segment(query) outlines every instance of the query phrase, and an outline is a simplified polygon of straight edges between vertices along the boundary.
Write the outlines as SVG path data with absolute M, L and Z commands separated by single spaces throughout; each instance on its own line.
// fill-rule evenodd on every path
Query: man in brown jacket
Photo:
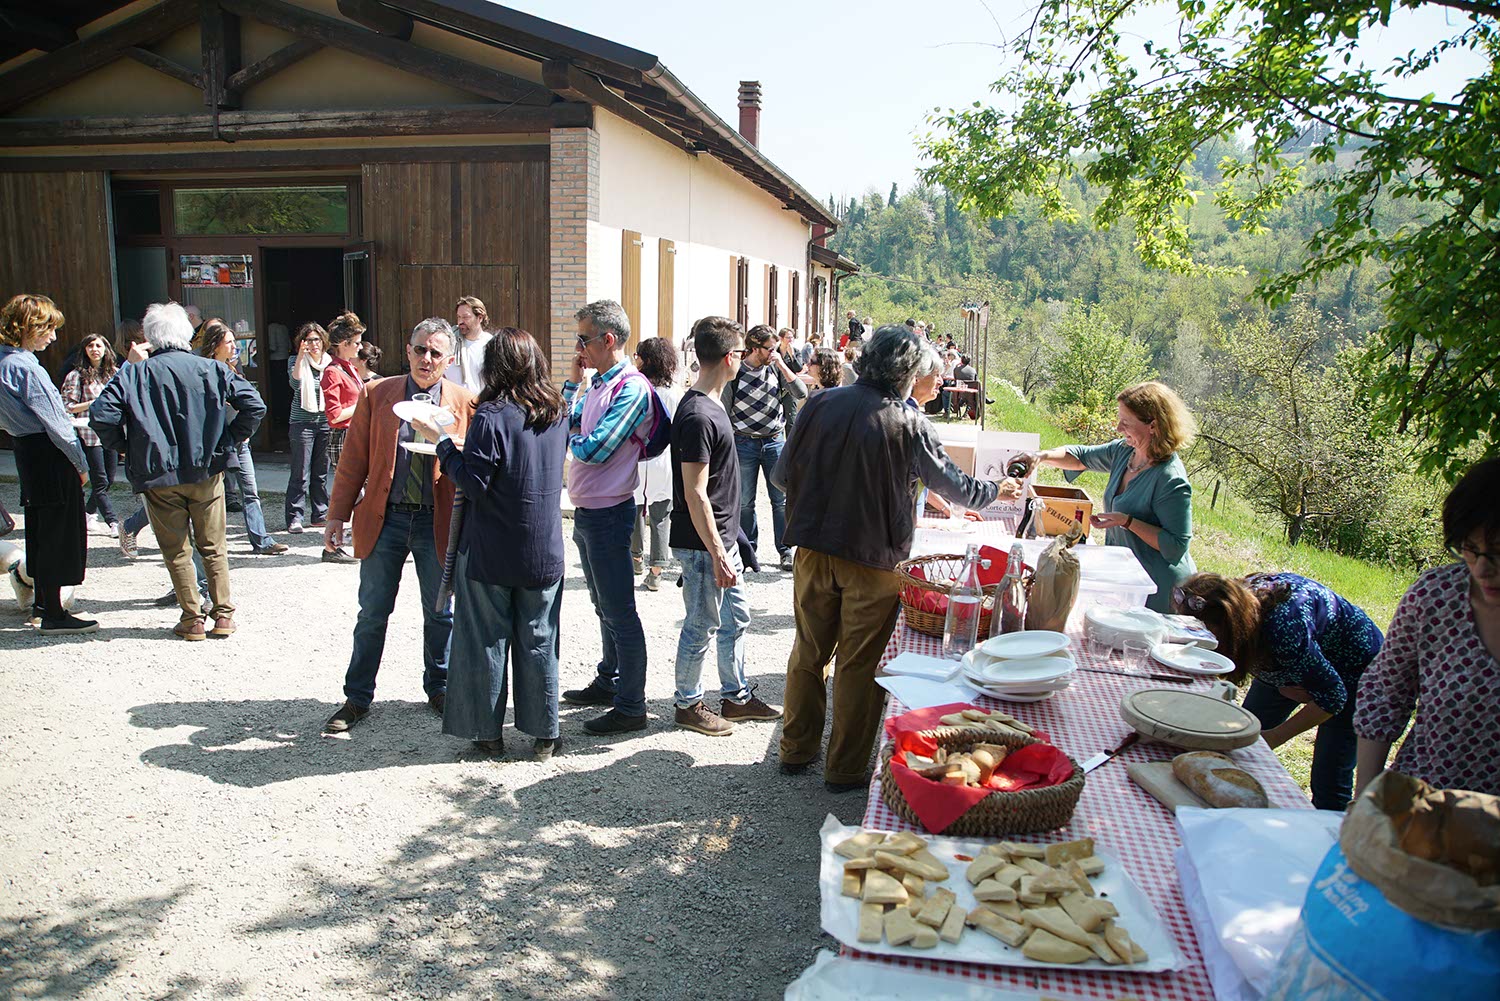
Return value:
M 436 608 L 455 490 L 432 456 L 398 446 L 423 440 L 392 410 L 396 404 L 426 395 L 456 418 L 452 436 L 462 439 L 474 407 L 472 394 L 442 377 L 452 359 L 455 337 L 447 321 L 429 317 L 414 328 L 407 349 L 409 374 L 374 382 L 358 404 L 346 436 L 334 484 L 325 534 L 325 549 L 334 549 L 363 489 L 353 530 L 354 556 L 361 561 L 358 615 L 344 688 L 346 702 L 326 723 L 327 732 L 345 732 L 369 712 L 387 629 L 408 555 L 414 561 L 424 614 L 423 683 L 430 707 L 441 716 L 445 700 L 448 650 L 452 627 L 452 607 Z

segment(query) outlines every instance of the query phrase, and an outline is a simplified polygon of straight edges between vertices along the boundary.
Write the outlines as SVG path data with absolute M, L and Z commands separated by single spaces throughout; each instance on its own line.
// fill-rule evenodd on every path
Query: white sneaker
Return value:
M 295 519 L 287 526 L 287 532 L 290 534 L 303 534 L 305 531 L 304 527 L 300 520 Z
M 90 513 L 86 515 L 86 532 L 93 534 L 103 534 L 107 532 L 109 526 L 96 514 Z
M 118 539 L 119 535 L 119 528 L 117 524 L 105 523 L 105 531 L 111 538 Z

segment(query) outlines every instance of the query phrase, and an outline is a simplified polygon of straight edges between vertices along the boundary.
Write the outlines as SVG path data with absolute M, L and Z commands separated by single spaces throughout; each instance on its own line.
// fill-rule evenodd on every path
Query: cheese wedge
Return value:
M 1015 859 L 1022 858 L 1039 859 L 1044 859 L 1046 846 L 1037 844 L 1002 841 L 999 846 Z
M 1064 870 L 1073 880 L 1079 891 L 1090 897 L 1096 895 L 1093 886 L 1087 875 L 1077 861 L 1070 861 L 1065 864 Z
M 1061 908 L 1056 906 L 1028 908 L 1023 913 L 1022 924 L 1045 930 L 1058 937 L 1074 943 L 1086 949 L 1090 947 L 1087 933 Z
M 990 909 L 1015 922 L 1020 922 L 1025 908 L 1018 901 L 989 901 L 981 905 Z
M 1135 963 L 1145 961 L 1148 957 L 1144 950 L 1133 941 L 1126 930 L 1113 922 L 1105 922 L 1103 933 L 1104 939 L 1111 949 L 1125 963 Z
M 1080 891 L 1075 891 L 1062 895 L 1059 899 L 1059 904 L 1070 917 L 1086 932 L 1092 933 L 1100 930 L 1105 921 L 1118 915 L 1117 909 L 1111 902 L 1095 897 L 1088 897 Z
M 982 855 L 969 864 L 966 871 L 966 877 L 971 885 L 978 885 L 1009 864 L 1004 857 L 992 855 Z
M 1067 861 L 1092 857 L 1094 853 L 1094 841 L 1089 838 L 1047 845 L 1044 854 L 1044 860 L 1050 866 L 1059 866 Z
M 1015 901 L 1018 897 L 1017 891 L 1013 888 L 1000 883 L 996 880 L 992 879 L 982 882 L 973 889 L 976 900 L 983 902 L 998 901 Z
M 909 832 L 899 832 L 888 837 L 878 846 L 881 852 L 897 855 L 909 855 L 927 846 L 925 840 Z
M 874 868 L 878 868 L 875 858 L 871 855 L 866 857 L 859 857 L 846 860 L 843 865 L 845 872 L 865 870 Z
M 924 925 L 919 925 L 916 934 L 910 943 L 913 948 L 927 949 L 936 947 L 939 941 L 939 933 L 937 929 Z
M 923 848 L 910 855 L 898 855 L 881 851 L 876 853 L 875 860 L 877 867 L 896 871 L 939 882 L 949 878 L 949 869 Z
M 919 926 L 911 915 L 906 909 L 898 907 L 884 915 L 884 931 L 887 942 L 892 945 L 903 945 L 912 941 L 916 936 Z
M 1026 940 L 1021 952 L 1027 957 L 1040 962 L 1067 964 L 1080 963 L 1092 958 L 1094 954 L 1090 948 L 1059 937 L 1044 929 L 1038 928 Z
M 1023 856 L 1014 859 L 1012 863 L 1033 876 L 1040 876 L 1045 875 L 1052 870 L 1049 866 L 1037 859 Z
M 857 898 L 861 896 L 863 885 L 863 877 L 861 873 L 856 871 L 846 871 L 842 878 L 842 895 Z
M 884 909 L 882 905 L 871 903 L 861 903 L 860 908 L 857 941 L 865 943 L 879 943 L 882 937 L 884 924 Z
M 1056 869 L 1051 869 L 1046 872 L 1038 875 L 1033 880 L 1032 887 L 1034 892 L 1052 894 L 1060 894 L 1078 891 L 1073 878 L 1066 873 Z
M 966 922 L 1004 943 L 1013 947 L 1018 947 L 1026 940 L 1031 931 L 1023 925 L 1013 921 L 986 907 L 980 906 L 969 912 Z
M 924 903 L 922 908 L 916 915 L 916 920 L 920 923 L 935 928 L 943 925 L 956 900 L 956 895 L 951 891 L 940 888 Z
M 1096 876 L 1102 874 L 1105 868 L 1104 862 L 1096 856 L 1092 856 L 1077 861 L 1080 868 L 1087 876 Z
M 1009 852 L 999 843 L 987 845 L 981 849 L 980 856 L 988 856 L 992 855 L 1009 860 L 1010 856 Z
M 1121 961 L 1117 954 L 1109 947 L 1101 934 L 1094 934 L 1089 935 L 1091 949 L 1097 958 L 1111 965 L 1120 965 Z
M 1032 885 L 1037 877 L 1028 875 L 1021 878 L 1016 898 L 1024 905 L 1035 907 L 1044 906 L 1047 901 L 1047 894 L 1039 893 L 1034 890 Z
M 866 857 L 872 855 L 876 846 L 882 843 L 886 837 L 882 832 L 864 831 L 849 838 L 834 846 L 833 850 L 836 854 L 846 858 L 853 858 Z
M 966 923 L 967 914 L 964 909 L 955 904 L 951 906 L 939 932 L 940 940 L 956 945 L 961 939 Z
M 903 886 L 911 896 L 918 898 L 924 897 L 926 891 L 925 882 L 921 877 L 907 873 L 902 875 L 901 882 Z
M 905 905 L 909 899 L 908 891 L 892 876 L 879 870 L 868 870 L 865 875 L 861 898 L 866 903 Z

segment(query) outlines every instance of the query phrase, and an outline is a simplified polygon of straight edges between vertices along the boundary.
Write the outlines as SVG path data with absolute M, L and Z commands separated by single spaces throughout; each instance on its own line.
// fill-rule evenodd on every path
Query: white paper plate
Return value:
M 1090 637 L 1120 649 L 1126 641 L 1143 641 L 1154 643 L 1161 641 L 1168 631 L 1166 623 L 1156 612 L 1144 608 L 1122 609 L 1103 607 L 1092 607 L 1085 611 L 1085 629 Z
M 404 422 L 410 422 L 414 417 L 440 424 L 446 422 L 434 420 L 435 415 L 443 412 L 443 408 L 435 404 L 422 402 L 414 400 L 402 400 L 394 404 L 392 409 L 398 419 Z
M 1115 857 L 1100 849 L 1094 853 L 1105 863 L 1104 872 L 1092 881 L 1097 891 L 1113 903 L 1120 913 L 1119 922 L 1148 954 L 1146 962 L 1132 965 L 1109 965 L 1095 958 L 1079 964 L 1054 964 L 1035 961 L 977 929 L 967 929 L 958 944 L 942 942 L 930 950 L 857 941 L 859 901 L 842 895 L 843 858 L 834 854 L 832 846 L 862 830 L 842 825 L 830 814 L 821 829 L 820 897 L 822 929 L 843 943 L 864 953 L 1003 966 L 1042 968 L 1058 971 L 1095 970 L 1117 973 L 1149 973 L 1181 969 L 1185 964 L 1162 917 Z M 969 911 L 977 904 L 965 875 L 968 863 L 955 859 L 957 853 L 977 858 L 988 841 L 933 837 L 918 831 L 928 842 L 932 854 L 949 867 L 950 878 L 937 885 L 955 893 L 958 905 Z
M 972 671 L 974 676 L 988 686 L 1014 688 L 1020 685 L 1051 682 L 1071 675 L 1076 669 L 1076 663 L 1069 656 L 1047 656 L 1023 659 L 981 660 L 976 658 Z
M 409 442 L 400 442 L 401 447 L 415 454 L 435 456 L 437 449 L 436 444 L 424 441 L 413 441 Z
M 1157 643 L 1151 650 L 1152 659 L 1163 665 L 1188 674 L 1213 676 L 1231 673 L 1235 668 L 1234 661 L 1221 654 L 1198 646 L 1173 643 Z
M 1060 632 L 1037 630 L 1029 630 L 992 637 L 978 648 L 990 658 L 1027 659 L 1041 657 L 1068 648 L 1072 642 L 1069 637 Z

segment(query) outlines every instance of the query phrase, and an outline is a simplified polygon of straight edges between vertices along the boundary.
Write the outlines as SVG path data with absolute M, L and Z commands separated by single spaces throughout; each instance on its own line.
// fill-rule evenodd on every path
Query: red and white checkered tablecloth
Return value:
M 1152 901 L 1187 961 L 1184 970 L 1164 973 L 1124 973 L 1060 968 L 1055 971 L 879 956 L 845 947 L 843 954 L 913 969 L 938 971 L 1014 990 L 1044 992 L 1058 997 L 1107 1001 L 1124 996 L 1150 1001 L 1213 1001 L 1213 992 L 1185 906 L 1173 856 L 1180 843 L 1173 815 L 1127 777 L 1126 766 L 1130 761 L 1169 760 L 1176 752 L 1163 744 L 1142 741 L 1089 774 L 1072 822 L 1060 831 L 1015 840 L 1050 841 L 1091 836 L 1101 848 L 1120 859 L 1130 875 Z M 982 697 L 977 702 L 987 708 L 999 708 L 1049 734 L 1055 744 L 1079 762 L 1100 751 L 1114 749 L 1132 730 L 1119 715 L 1119 700 L 1130 691 L 1167 685 L 1144 678 L 1078 671 L 1071 687 L 1043 703 L 1004 703 Z M 1310 803 L 1263 741 L 1231 753 L 1237 764 L 1261 781 L 1273 806 L 1312 808 Z M 884 803 L 878 773 L 872 782 L 863 822 L 867 828 L 890 831 L 919 830 L 893 813 Z M 906 628 L 900 621 L 882 657 L 882 666 L 902 651 L 940 656 L 941 641 Z M 1073 652 L 1081 667 L 1125 669 L 1117 655 L 1114 663 L 1087 652 L 1076 634 Z M 887 717 L 907 711 L 893 696 L 887 710 Z

